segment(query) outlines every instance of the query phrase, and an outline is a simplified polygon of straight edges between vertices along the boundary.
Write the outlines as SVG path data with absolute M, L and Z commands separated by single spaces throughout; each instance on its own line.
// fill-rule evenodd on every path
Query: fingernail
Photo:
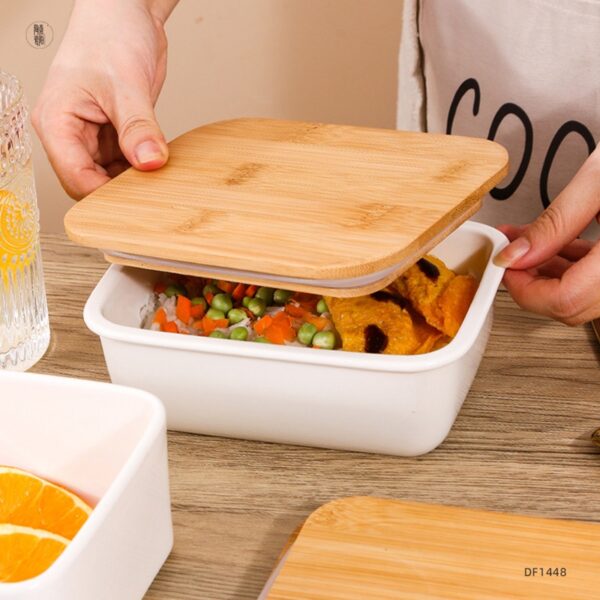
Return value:
M 136 147 L 135 154 L 137 161 L 141 164 L 148 164 L 163 159 L 163 153 L 161 147 L 154 141 L 149 140 L 143 142 Z
M 530 250 L 531 246 L 528 239 L 524 237 L 520 237 L 513 241 L 500 252 L 494 259 L 494 264 L 499 267 L 508 268 L 525 255 Z

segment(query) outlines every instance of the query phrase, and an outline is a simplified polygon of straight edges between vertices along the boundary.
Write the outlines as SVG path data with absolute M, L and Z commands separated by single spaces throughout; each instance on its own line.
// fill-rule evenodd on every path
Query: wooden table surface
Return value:
M 600 426 L 600 348 L 589 326 L 571 328 L 520 311 L 504 291 L 498 294 L 493 332 L 479 372 L 449 437 L 437 450 L 419 458 L 401 458 L 245 441 L 169 432 L 169 458 L 175 538 L 175 548 L 146 596 L 150 599 L 171 600 L 256 599 L 288 537 L 315 508 L 331 499 L 354 495 L 368 495 L 556 517 L 600 521 L 600 451 L 590 443 L 590 433 Z M 81 317 L 85 301 L 107 266 L 99 253 L 72 245 L 63 235 L 41 236 L 52 332 L 51 348 L 33 371 L 109 381 L 98 337 L 87 330 Z

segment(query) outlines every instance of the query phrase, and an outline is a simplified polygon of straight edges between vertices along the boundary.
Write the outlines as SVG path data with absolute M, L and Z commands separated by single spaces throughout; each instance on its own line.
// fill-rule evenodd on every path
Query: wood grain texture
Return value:
M 137 265 L 144 266 L 151 258 L 181 262 L 165 270 L 206 274 L 202 265 L 251 272 L 221 277 L 248 282 L 260 282 L 260 274 L 318 280 L 335 280 L 370 275 L 395 266 L 395 270 L 368 287 L 366 283 L 353 284 L 354 296 L 381 288 L 475 212 L 484 193 L 498 183 L 508 170 L 506 149 L 488 140 L 451 136 L 266 119 L 239 119 L 198 127 L 171 142 L 169 164 L 157 171 L 144 173 L 131 169 L 106 184 L 71 209 L 64 222 L 70 238 L 83 245 L 141 257 Z M 109 259 L 131 265 L 132 257 Z M 325 290 L 316 283 L 310 290 Z M 294 289 L 292 282 L 281 286 Z
M 535 517 L 368 497 L 355 497 L 332 501 L 312 513 L 301 530 L 268 594 L 268 600 L 436 600 L 479 600 L 483 598 L 551 598 L 555 600 L 587 600 L 596 596 L 600 585 L 600 524 Z M 536 576 L 525 576 L 526 569 L 537 568 Z M 540 574 L 539 569 L 543 564 L 545 573 Z
M 436 450 L 419 458 L 403 458 L 226 439 L 169 432 L 170 475 L 175 531 L 175 548 L 146 596 L 149 600 L 256 600 L 289 536 L 319 505 L 344 496 L 367 495 L 569 519 L 599 521 L 600 450 L 591 444 L 590 433 L 600 426 L 600 348 L 589 326 L 572 328 L 521 311 L 503 290 L 497 296 L 493 330 L 484 359 L 457 420 L 446 441 Z M 53 341 L 47 354 L 33 371 L 108 381 L 99 339 L 86 329 L 81 315 L 85 301 L 107 266 L 99 253 L 75 245 L 58 235 L 43 235 L 42 244 Z

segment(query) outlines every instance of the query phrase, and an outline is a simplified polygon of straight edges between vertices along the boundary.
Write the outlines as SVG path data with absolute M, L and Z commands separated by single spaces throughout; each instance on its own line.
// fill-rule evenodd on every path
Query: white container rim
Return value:
M 491 260 L 507 242 L 506 236 L 493 227 L 468 220 L 459 229 L 484 235 L 492 244 L 490 259 L 487 263 L 474 298 L 456 337 L 443 348 L 429 353 L 417 355 L 385 355 L 338 351 L 316 351 L 310 348 L 291 346 L 275 346 L 214 338 L 178 335 L 116 324 L 104 316 L 103 308 L 111 295 L 115 293 L 113 282 L 115 275 L 127 269 L 119 265 L 111 265 L 89 297 L 84 309 L 84 320 L 88 328 L 102 338 L 133 344 L 192 352 L 256 358 L 272 361 L 280 361 L 374 371 L 410 373 L 432 370 L 454 362 L 466 354 L 475 342 L 493 303 L 505 270 L 495 265 Z
M 118 393 L 138 397 L 150 406 L 151 414 L 147 427 L 125 463 L 107 490 L 102 496 L 83 525 L 63 552 L 47 570 L 35 577 L 20 582 L 8 583 L 0 583 L 0 599 L 8 592 L 25 592 L 31 590 L 37 591 L 40 586 L 61 575 L 59 571 L 70 568 L 80 551 L 89 541 L 111 511 L 136 471 L 145 459 L 154 441 L 166 426 L 166 414 L 164 406 L 158 398 L 150 393 L 136 388 L 103 382 L 40 374 L 9 372 L 0 372 L 0 383 L 3 379 L 24 380 L 32 378 L 48 386 L 76 389 L 80 392 L 93 388 L 102 388 L 108 394 Z

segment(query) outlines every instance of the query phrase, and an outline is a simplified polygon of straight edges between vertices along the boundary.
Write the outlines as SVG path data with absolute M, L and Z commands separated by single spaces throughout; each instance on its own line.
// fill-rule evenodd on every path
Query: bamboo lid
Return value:
M 317 509 L 306 521 L 260 598 L 270 600 L 428 600 L 526 599 L 581 600 L 597 597 L 600 584 L 600 524 L 561 520 L 369 497 L 354 497 L 336 500 Z
M 338 125 L 246 118 L 215 123 L 194 129 L 171 142 L 169 163 L 158 171 L 142 173 L 131 168 L 86 197 L 69 211 L 65 219 L 66 232 L 76 243 L 101 249 L 110 262 L 161 270 L 284 287 L 291 289 L 345 296 L 361 295 L 381 289 L 479 209 L 482 196 L 501 180 L 509 168 L 506 149 L 489 140 Z

